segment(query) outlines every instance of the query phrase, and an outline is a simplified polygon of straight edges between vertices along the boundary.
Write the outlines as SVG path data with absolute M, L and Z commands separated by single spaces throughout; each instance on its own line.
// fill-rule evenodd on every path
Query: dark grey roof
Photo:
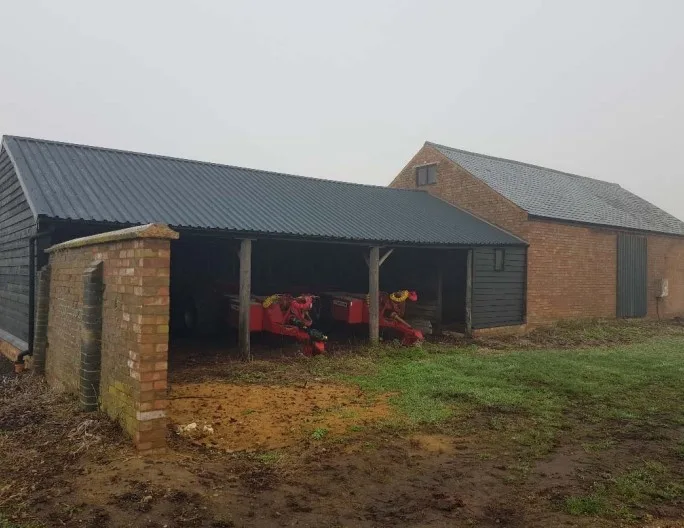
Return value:
M 126 224 L 164 223 L 177 228 L 221 229 L 236 232 L 390 243 L 457 246 L 523 244 L 521 240 L 422 191 L 411 191 L 309 178 L 256 170 L 152 155 L 33 139 L 5 136 L 3 142 L 14 164 L 35 215 L 40 217 Z
M 427 142 L 431 146 L 484 182 L 496 191 L 532 215 L 562 220 L 673 234 L 684 235 L 684 223 L 678 219 L 616 184 L 575 175 L 520 162 L 469 152 Z

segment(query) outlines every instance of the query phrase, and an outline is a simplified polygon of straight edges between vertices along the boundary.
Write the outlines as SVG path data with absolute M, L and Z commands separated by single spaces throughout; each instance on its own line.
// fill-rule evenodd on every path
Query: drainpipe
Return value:
M 38 239 L 53 233 L 54 229 L 50 228 L 42 232 L 40 230 L 40 221 L 36 220 L 36 232 L 29 237 L 29 303 L 28 324 L 29 328 L 28 337 L 28 346 L 26 350 L 19 353 L 15 362 L 15 369 L 19 371 L 23 370 L 24 358 L 33 355 L 34 332 L 35 318 L 35 294 L 36 256 L 36 243 Z

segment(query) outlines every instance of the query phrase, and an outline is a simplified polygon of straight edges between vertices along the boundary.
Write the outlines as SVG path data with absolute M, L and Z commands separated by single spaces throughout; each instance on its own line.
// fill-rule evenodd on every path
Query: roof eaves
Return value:
M 671 231 L 657 231 L 619 226 L 612 224 L 605 224 L 593 222 L 585 222 L 577 220 L 573 220 L 557 217 L 535 214 L 529 214 L 529 218 L 532 220 L 538 220 L 591 227 L 621 231 L 668 236 L 684 237 L 684 231 L 678 233 Z

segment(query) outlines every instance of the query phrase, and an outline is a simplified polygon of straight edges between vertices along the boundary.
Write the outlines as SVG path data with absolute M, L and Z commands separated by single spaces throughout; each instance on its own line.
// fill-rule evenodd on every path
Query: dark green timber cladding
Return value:
M 617 317 L 645 317 L 647 313 L 647 237 L 620 233 L 618 237 L 618 243 L 617 296 Z
M 495 248 L 489 248 L 478 248 L 473 250 L 472 309 L 472 326 L 476 329 L 503 326 L 523 324 L 525 319 L 526 248 L 505 248 L 504 263 L 504 269 L 500 271 L 495 271 Z
M 0 329 L 24 341 L 28 341 L 28 301 L 29 279 L 29 238 L 34 230 L 35 222 L 31 211 L 7 152 L 3 150 L 0 154 Z

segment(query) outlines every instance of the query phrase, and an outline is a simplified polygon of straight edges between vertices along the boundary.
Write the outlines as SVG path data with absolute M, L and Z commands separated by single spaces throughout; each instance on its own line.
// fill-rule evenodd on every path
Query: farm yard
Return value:
M 313 358 L 286 357 L 241 363 L 212 352 L 191 358 L 170 371 L 169 450 L 161 455 L 139 456 L 107 417 L 75 412 L 76 402 L 47 388 L 40 377 L 0 373 L 0 528 L 68 526 L 120 527 L 331 526 L 635 526 L 666 527 L 684 526 L 684 326 L 677 322 L 599 321 L 558 325 L 513 338 L 433 338 L 421 347 L 403 348 L 390 345 L 341 351 Z

